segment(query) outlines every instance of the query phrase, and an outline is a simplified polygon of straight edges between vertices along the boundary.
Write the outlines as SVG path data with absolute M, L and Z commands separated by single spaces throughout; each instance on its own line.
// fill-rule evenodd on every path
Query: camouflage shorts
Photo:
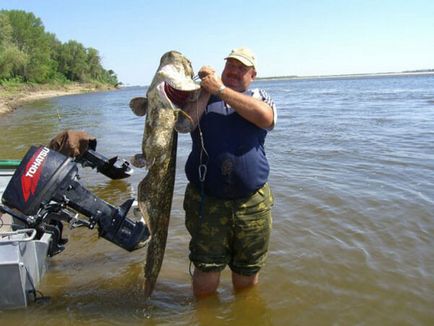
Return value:
M 227 265 L 236 273 L 249 276 L 258 272 L 265 262 L 267 254 L 272 222 L 271 209 L 273 202 L 273 197 L 268 183 L 248 198 L 233 200 L 226 200 L 205 196 L 202 206 L 202 217 L 199 216 L 201 197 L 200 193 L 193 185 L 189 184 L 186 189 L 184 201 L 184 208 L 186 212 L 186 226 L 192 238 L 190 242 L 190 259 L 197 269 L 205 272 L 220 271 Z

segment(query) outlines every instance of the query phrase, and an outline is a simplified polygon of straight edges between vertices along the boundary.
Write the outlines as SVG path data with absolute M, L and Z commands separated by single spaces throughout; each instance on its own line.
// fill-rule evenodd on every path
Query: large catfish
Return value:
M 145 276 L 145 297 L 151 297 L 163 260 L 166 244 L 174 186 L 175 176 L 177 141 L 177 133 L 174 128 L 178 116 L 181 111 L 178 107 L 187 101 L 192 101 L 197 97 L 200 86 L 193 81 L 193 70 L 190 61 L 180 53 L 175 51 L 170 51 L 163 55 L 156 73 L 147 91 L 146 98 L 142 97 L 132 99 L 129 105 L 136 115 L 146 115 L 145 127 L 142 145 L 142 149 L 144 164 L 148 169 L 148 173 L 138 186 L 138 202 L 139 208 L 150 230 L 151 238 L 148 244 L 146 261 L 144 270 Z M 137 160 L 133 164 L 138 165 Z

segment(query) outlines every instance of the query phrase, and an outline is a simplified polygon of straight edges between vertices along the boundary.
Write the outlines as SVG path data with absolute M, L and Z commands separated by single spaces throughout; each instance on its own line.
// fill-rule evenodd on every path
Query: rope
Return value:
M 188 271 L 191 277 L 193 277 L 192 266 L 192 260 L 191 262 L 190 260 L 189 265 Z
M 28 293 L 33 295 L 33 301 L 36 302 L 39 300 L 43 299 L 45 298 L 42 292 L 38 290 L 36 290 L 36 287 L 35 287 L 29 271 L 27 268 L 27 266 L 25 266 L 26 274 L 26 276 L 29 282 L 32 289 L 27 291 L 29 292 Z M 39 298 L 38 296 L 39 294 Z
M 203 211 L 205 199 L 204 184 L 206 178 L 207 172 L 207 163 L 208 162 L 204 163 L 204 157 L 206 154 L 206 162 L 209 158 L 209 155 L 205 147 L 204 143 L 204 139 L 200 123 L 199 111 L 198 106 L 198 98 L 196 101 L 196 117 L 198 122 L 197 126 L 199 134 L 200 140 L 201 149 L 200 154 L 200 163 L 198 169 L 199 176 L 199 180 L 201 184 L 200 194 L 199 217 L 201 221 L 203 217 Z M 192 261 L 190 260 L 188 271 L 191 277 L 193 277 L 192 266 Z
M 200 142 L 201 146 L 200 157 L 200 163 L 198 169 L 199 176 L 199 180 L 201 184 L 201 194 L 199 212 L 199 216 L 201 220 L 203 216 L 203 211 L 205 199 L 204 184 L 206 178 L 207 172 L 207 162 L 209 158 L 209 155 L 205 148 L 204 141 L 203 133 L 201 128 L 200 121 L 198 105 L 198 99 L 196 102 L 196 112 L 198 123 L 197 127 L 199 132 Z M 204 155 L 206 155 L 206 163 L 204 163 Z
M 198 104 L 198 100 L 196 100 L 196 112 L 198 124 L 197 126 L 199 133 L 201 148 L 200 157 L 199 174 L 199 178 L 201 182 L 204 182 L 205 180 L 206 175 L 207 171 L 207 166 L 204 162 L 203 158 L 205 153 L 207 161 L 209 157 L 208 151 L 207 153 L 204 143 L 204 139 L 203 134 L 201 127 L 199 113 Z M 200 170 L 202 169 L 203 171 Z

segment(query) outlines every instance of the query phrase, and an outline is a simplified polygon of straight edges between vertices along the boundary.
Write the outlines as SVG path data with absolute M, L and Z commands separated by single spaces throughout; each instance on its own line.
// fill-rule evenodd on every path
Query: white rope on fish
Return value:
M 200 156 L 199 173 L 199 179 L 202 184 L 205 180 L 207 172 L 207 164 L 203 163 L 203 157 L 205 153 L 207 159 L 208 161 L 209 156 L 208 151 L 207 153 L 204 143 L 204 139 L 200 123 L 200 120 L 198 106 L 198 100 L 196 100 L 196 112 L 198 124 L 197 126 L 198 128 L 201 146 Z
M 197 127 L 198 127 L 201 145 L 200 161 L 199 170 L 199 178 L 202 183 L 205 179 L 207 166 L 203 162 L 203 153 L 205 153 L 208 160 L 209 156 L 204 145 L 204 140 L 202 131 L 200 123 L 199 108 L 198 110 L 199 95 L 196 100 L 196 116 L 198 123 Z M 196 75 L 192 77 L 193 81 L 199 84 L 201 80 L 199 74 Z M 204 172 L 203 179 L 201 176 L 201 166 L 204 166 Z
M 201 128 L 198 104 L 198 99 L 196 99 L 196 117 L 198 122 L 197 126 L 199 134 L 201 146 L 200 157 L 200 163 L 198 169 L 199 176 L 199 180 L 201 184 L 200 196 L 199 213 L 199 219 L 202 220 L 203 216 L 204 205 L 205 197 L 204 188 L 204 184 L 207 172 L 207 163 L 204 163 L 204 154 L 205 154 L 208 162 L 209 155 L 205 147 L 203 133 Z M 193 277 L 192 266 L 192 261 L 190 260 L 188 271 L 191 277 Z

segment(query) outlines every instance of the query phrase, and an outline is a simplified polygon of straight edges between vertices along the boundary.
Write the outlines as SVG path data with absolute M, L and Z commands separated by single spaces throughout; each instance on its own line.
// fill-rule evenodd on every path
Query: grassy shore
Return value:
M 0 85 L 0 115 L 10 112 L 27 102 L 45 98 L 91 92 L 101 91 L 115 89 L 112 85 L 100 84 L 66 83 L 68 84 L 56 85 L 50 84 L 42 85 L 28 84 Z

